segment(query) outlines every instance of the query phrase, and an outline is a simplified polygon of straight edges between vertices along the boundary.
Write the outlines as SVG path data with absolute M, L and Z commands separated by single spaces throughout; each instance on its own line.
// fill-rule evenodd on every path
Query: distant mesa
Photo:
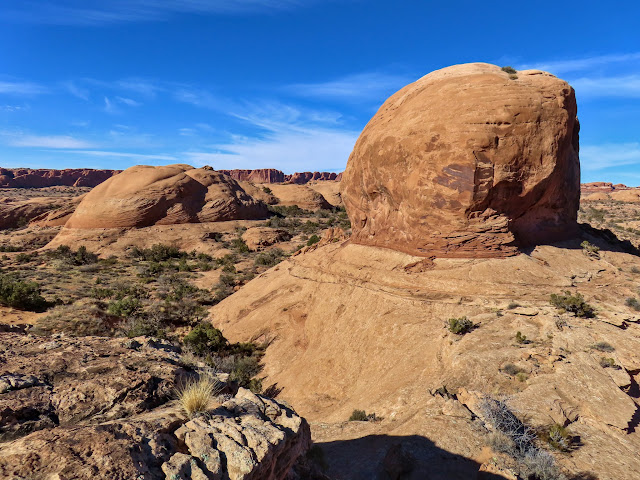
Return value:
M 16 169 L 10 169 L 0 168 L 0 188 L 40 188 L 56 186 L 83 187 L 94 187 L 121 171 L 118 170 L 76 169 L 53 170 L 49 169 L 28 169 L 24 168 Z
M 232 170 L 219 170 L 226 174 L 239 181 L 248 181 L 256 183 L 284 183 L 305 184 L 311 181 L 340 181 L 342 173 L 338 174 L 334 172 L 297 172 L 293 174 L 285 174 L 279 170 L 267 168 L 267 169 L 242 170 L 238 169 Z
M 342 181 L 342 197 L 353 226 L 352 243 L 389 248 L 420 256 L 461 257 L 485 257 L 514 255 L 523 246 L 563 239 L 576 233 L 580 194 L 579 127 L 574 90 L 564 81 L 548 73 L 536 70 L 519 71 L 516 79 L 494 65 L 475 63 L 449 67 L 431 73 L 402 89 L 386 101 L 362 132 L 349 159 Z
M 110 178 L 89 192 L 80 203 L 65 225 L 69 229 L 117 228 L 144 227 L 154 225 L 165 225 L 236 220 L 262 219 L 270 216 L 266 204 L 248 195 L 240 186 L 237 181 L 222 173 L 207 167 L 197 169 L 187 165 L 154 166 L 138 166 L 132 167 Z

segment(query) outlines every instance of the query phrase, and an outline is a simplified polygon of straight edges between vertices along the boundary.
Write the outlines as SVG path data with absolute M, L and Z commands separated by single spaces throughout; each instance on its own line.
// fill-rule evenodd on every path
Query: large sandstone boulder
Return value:
M 246 219 L 259 219 L 268 217 L 267 205 L 249 196 L 231 177 L 207 167 L 196 169 L 187 165 L 171 165 L 162 167 L 142 166 L 132 167 L 104 182 L 86 195 L 66 224 L 66 228 L 76 229 L 138 227 Z
M 353 225 L 353 242 L 390 248 L 421 256 L 461 257 L 502 256 L 516 253 L 517 247 L 560 239 L 575 232 L 580 191 L 579 174 L 577 108 L 573 89 L 565 82 L 550 74 L 538 70 L 520 71 L 515 79 L 494 65 L 477 63 L 453 66 L 433 72 L 402 89 L 387 100 L 367 125 L 356 143 L 343 176 L 343 199 Z

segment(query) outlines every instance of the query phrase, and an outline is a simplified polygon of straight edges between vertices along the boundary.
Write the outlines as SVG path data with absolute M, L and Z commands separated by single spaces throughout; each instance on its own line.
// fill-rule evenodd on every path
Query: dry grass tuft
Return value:
M 196 414 L 206 412 L 209 408 L 214 398 L 221 390 L 221 385 L 219 381 L 211 377 L 204 376 L 197 379 L 191 379 L 186 381 L 186 383 L 177 389 L 178 400 L 182 409 L 190 419 Z

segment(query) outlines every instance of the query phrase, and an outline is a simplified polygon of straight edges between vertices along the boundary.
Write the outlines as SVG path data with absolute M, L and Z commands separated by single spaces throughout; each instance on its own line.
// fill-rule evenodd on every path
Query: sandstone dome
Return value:
M 167 166 L 134 166 L 110 178 L 90 191 L 83 199 L 64 227 L 74 229 L 144 227 L 154 225 L 164 225 L 248 219 L 260 219 L 268 217 L 268 210 L 266 205 L 250 196 L 231 177 L 207 167 L 197 169 L 187 165 L 171 165 Z
M 474 63 L 449 67 L 431 73 L 402 89 L 387 100 L 363 130 L 349 158 L 342 182 L 343 200 L 352 223 L 354 243 L 391 248 L 418 256 L 467 257 L 507 256 L 516 253 L 519 247 L 562 239 L 575 234 L 580 195 L 578 145 L 579 126 L 574 90 L 564 81 L 548 73 L 536 70 L 519 71 L 516 78 L 493 65 Z

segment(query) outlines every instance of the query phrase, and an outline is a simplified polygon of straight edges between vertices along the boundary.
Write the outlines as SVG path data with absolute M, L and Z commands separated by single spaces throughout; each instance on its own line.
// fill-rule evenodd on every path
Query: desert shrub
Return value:
M 307 246 L 310 246 L 320 241 L 320 237 L 318 235 L 314 234 L 307 240 Z
M 228 340 L 223 336 L 222 332 L 209 323 L 200 323 L 193 328 L 190 333 L 185 336 L 183 340 L 184 345 L 194 353 L 198 355 L 204 356 L 208 354 L 218 352 L 228 347 Z
M 520 304 L 514 301 L 513 301 L 508 304 L 507 309 L 510 310 L 520 307 Z
M 115 290 L 108 288 L 96 287 L 92 287 L 89 292 L 89 296 L 96 299 L 101 300 L 111 298 L 115 295 Z
M 272 194 L 272 190 L 269 187 L 263 186 L 262 189 L 264 193 L 268 194 Z
M 601 357 L 599 361 L 600 366 L 604 368 L 610 368 L 619 369 L 622 368 L 616 365 L 616 364 L 614 359 L 609 357 Z
M 61 333 L 71 336 L 112 336 L 116 334 L 119 319 L 115 319 L 104 311 L 99 302 L 90 302 L 90 303 L 67 305 L 60 305 L 56 306 L 47 313 L 47 315 L 38 319 L 34 327 L 35 332 L 44 334 Z
M 6 306 L 18 309 L 39 312 L 44 311 L 49 305 L 47 301 L 40 295 L 40 286 L 35 282 L 26 282 L 5 274 L 0 274 L 0 305 Z
M 303 223 L 301 227 L 301 231 L 306 234 L 312 234 L 316 232 L 320 229 L 320 224 L 309 220 L 304 223 Z
M 286 256 L 283 250 L 276 248 L 258 254 L 255 258 L 253 263 L 257 266 L 262 266 L 271 267 L 281 262 Z
M 250 250 L 242 238 L 238 237 L 233 239 L 230 243 L 230 248 L 234 250 L 236 252 L 241 254 L 246 253 L 248 253 Z
M 559 424 L 554 424 L 549 427 L 544 436 L 544 439 L 554 448 L 561 451 L 567 451 L 570 449 L 572 437 L 564 426 Z
M 526 373 L 521 371 L 515 375 L 516 379 L 520 382 L 524 382 L 530 377 Z
M 517 70 L 510 66 L 504 66 L 500 69 L 504 72 L 505 72 L 509 74 L 516 74 L 517 72 Z
M 629 307 L 636 311 L 640 311 L 640 301 L 638 301 L 638 299 L 631 297 L 626 299 L 625 304 Z
M 633 266 L 632 268 L 631 266 L 630 272 L 634 274 L 640 274 L 640 268 Z
M 164 327 L 154 318 L 149 316 L 141 316 L 139 317 L 133 317 L 127 320 L 123 329 L 126 336 L 130 338 L 141 336 L 146 336 L 163 338 L 167 336 Z
M 506 363 L 501 369 L 503 372 L 511 376 L 514 376 L 522 372 L 522 369 L 511 363 Z
M 276 205 L 278 206 L 270 205 L 268 207 L 270 211 L 278 216 L 283 217 L 292 217 L 309 216 L 313 215 L 313 211 L 306 210 L 301 208 L 297 205 L 286 206 Z
M 475 328 L 475 324 L 465 316 L 458 318 L 450 318 L 447 323 L 449 331 L 457 335 L 463 335 L 469 332 Z
M 11 245 L 0 245 L 0 252 L 20 252 L 22 249 L 22 247 Z
M 615 351 L 615 348 L 607 342 L 603 341 L 601 341 L 591 345 L 592 350 L 593 349 L 601 352 L 605 352 L 609 353 Z
M 599 254 L 600 248 L 596 246 L 585 240 L 581 244 L 584 253 L 588 255 L 588 256 L 597 257 L 599 258 Z
M 197 414 L 206 412 L 209 408 L 214 398 L 222 389 L 219 381 L 210 377 L 201 377 L 196 380 L 193 379 L 187 380 L 185 384 L 178 388 L 177 393 L 179 404 L 186 415 L 190 418 Z
M 36 252 L 32 253 L 19 253 L 15 258 L 18 263 L 27 263 L 38 257 L 36 256 L 38 256 Z
M 574 314 L 576 317 L 591 318 L 595 316 L 595 310 L 592 306 L 585 302 L 584 298 L 579 292 L 572 296 L 569 291 L 565 291 L 565 295 L 552 294 L 550 297 L 550 303 L 557 308 Z
M 529 473 L 530 477 L 539 480 L 565 480 L 566 478 L 559 470 L 552 455 L 545 451 L 538 449 L 531 449 L 526 454 L 524 458 L 524 465 Z
M 172 259 L 183 258 L 187 256 L 187 253 L 174 246 L 162 244 L 154 244 L 151 248 L 145 249 L 141 249 L 137 247 L 132 247 L 129 251 L 130 256 L 143 260 L 153 262 L 163 262 Z
M 510 74 L 509 77 L 509 79 L 514 80 L 518 79 L 518 78 L 517 74 Z
M 256 356 L 250 356 L 248 357 L 239 357 L 235 363 L 234 367 L 229 377 L 231 381 L 237 382 L 240 387 L 251 389 L 254 393 L 260 393 L 261 389 L 261 382 L 253 378 L 261 372 L 263 367 L 260 364 L 260 359 Z
M 98 255 L 88 251 L 85 246 L 80 246 L 75 252 L 68 245 L 60 245 L 59 247 L 47 253 L 50 258 L 61 260 L 66 264 L 74 266 L 77 266 L 93 264 L 98 262 Z
M 375 413 L 368 414 L 363 410 L 361 410 L 355 409 L 349 418 L 349 421 L 375 421 L 376 417 Z
M 517 343 L 522 344 L 527 344 L 531 343 L 531 341 L 527 339 L 528 338 L 519 331 L 516 334 L 515 338 Z
M 486 395 L 479 404 L 479 409 L 487 422 L 497 431 L 508 437 L 513 443 L 516 454 L 521 455 L 533 447 L 536 436 L 534 431 L 520 420 L 512 411 L 505 400 L 498 400 Z
M 127 296 L 123 298 L 115 300 L 109 303 L 107 309 L 110 314 L 121 317 L 129 317 L 137 313 L 141 310 L 142 306 L 140 300 L 133 296 Z

